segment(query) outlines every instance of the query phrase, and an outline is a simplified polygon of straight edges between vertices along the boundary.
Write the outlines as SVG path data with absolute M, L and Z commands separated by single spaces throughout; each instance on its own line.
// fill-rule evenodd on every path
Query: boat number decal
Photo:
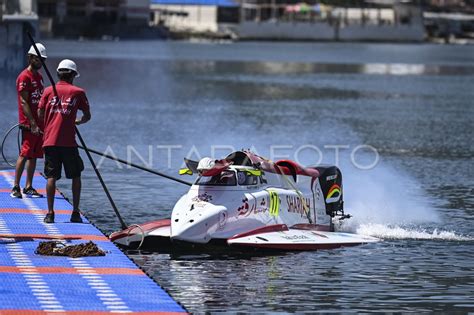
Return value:
M 268 191 L 269 193 L 269 206 L 270 204 L 269 211 L 271 216 L 279 216 L 280 200 L 277 192 L 273 191 Z

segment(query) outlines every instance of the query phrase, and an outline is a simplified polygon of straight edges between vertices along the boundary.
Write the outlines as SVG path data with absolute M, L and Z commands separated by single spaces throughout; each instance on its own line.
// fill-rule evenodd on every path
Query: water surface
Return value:
M 192 313 L 214 312 L 395 312 L 414 311 L 465 312 L 474 310 L 473 233 L 474 195 L 473 189 L 474 47 L 389 44 L 240 43 L 232 44 L 169 42 L 72 42 L 48 41 L 48 65 L 52 70 L 61 58 L 72 58 L 77 62 L 82 75 L 76 83 L 86 89 L 92 106 L 93 121 L 79 128 L 89 146 L 125 158 L 129 153 L 134 163 L 147 163 L 152 167 L 175 176 L 184 156 L 196 158 L 213 154 L 220 158 L 231 149 L 253 148 L 265 156 L 299 158 L 302 163 L 313 164 L 321 158 L 322 162 L 336 163 L 335 146 L 342 146 L 337 161 L 343 172 L 346 208 L 355 217 L 341 229 L 380 237 L 384 242 L 337 250 L 267 255 L 240 255 L 232 253 L 177 254 L 130 251 L 131 256 Z M 188 187 L 137 170 L 122 168 L 110 161 L 102 161 L 100 169 L 127 223 L 140 223 L 169 216 L 174 204 Z M 120 227 L 90 166 L 86 164 L 83 180 L 82 209 L 103 231 L 110 232 Z M 0 125 L 3 131 L 16 121 L 17 112 L 13 77 L 6 77 L 0 83 Z M 371 145 L 380 154 L 378 164 L 370 170 L 356 169 L 350 155 L 360 145 Z M 372 151 L 357 151 L 356 161 L 367 166 L 375 159 Z M 70 196 L 70 182 L 61 179 L 59 188 Z M 14 140 L 9 138 L 8 153 L 14 159 Z

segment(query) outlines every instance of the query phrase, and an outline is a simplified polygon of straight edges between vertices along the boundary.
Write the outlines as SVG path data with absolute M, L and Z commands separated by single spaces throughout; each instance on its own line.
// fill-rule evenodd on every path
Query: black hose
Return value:
M 18 123 L 14 125 L 13 125 L 6 133 L 2 141 L 1 146 L 1 153 L 4 160 L 9 166 L 14 167 L 17 165 L 15 164 L 11 164 L 7 159 L 4 152 L 4 145 L 6 140 L 11 132 L 21 124 Z M 18 149 L 20 154 L 20 127 L 18 130 L 18 134 L 17 138 L 18 142 Z
M 20 136 L 21 130 L 21 126 L 18 127 L 17 138 L 18 154 L 19 156 L 21 152 L 21 145 Z

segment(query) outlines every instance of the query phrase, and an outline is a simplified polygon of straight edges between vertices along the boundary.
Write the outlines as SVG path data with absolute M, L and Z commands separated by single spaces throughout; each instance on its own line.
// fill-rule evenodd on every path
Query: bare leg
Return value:
M 26 188 L 31 187 L 32 187 L 33 176 L 36 168 L 36 159 L 28 159 L 26 163 L 26 168 L 27 174 L 25 186 Z
M 81 190 L 81 177 L 77 177 L 72 179 L 72 184 L 73 204 L 73 211 L 79 211 L 79 207 Z
M 25 157 L 19 156 L 16 163 L 15 174 L 14 186 L 19 186 L 20 180 L 24 169 L 25 163 L 27 160 Z
M 47 193 L 48 213 L 54 213 L 54 200 L 56 188 L 56 179 L 54 178 L 48 178 L 47 180 L 47 184 L 46 189 Z

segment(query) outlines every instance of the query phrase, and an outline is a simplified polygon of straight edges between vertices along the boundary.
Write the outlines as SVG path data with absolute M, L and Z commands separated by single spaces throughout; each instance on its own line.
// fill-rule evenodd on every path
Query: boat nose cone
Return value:
M 195 207 L 191 206 L 188 210 L 185 209 L 181 209 L 177 211 L 173 210 L 171 226 L 171 239 L 185 241 L 195 243 L 207 243 L 211 238 L 212 232 L 216 230 L 219 225 L 219 217 L 222 212 L 226 210 L 226 207 L 209 204 L 204 207 Z

